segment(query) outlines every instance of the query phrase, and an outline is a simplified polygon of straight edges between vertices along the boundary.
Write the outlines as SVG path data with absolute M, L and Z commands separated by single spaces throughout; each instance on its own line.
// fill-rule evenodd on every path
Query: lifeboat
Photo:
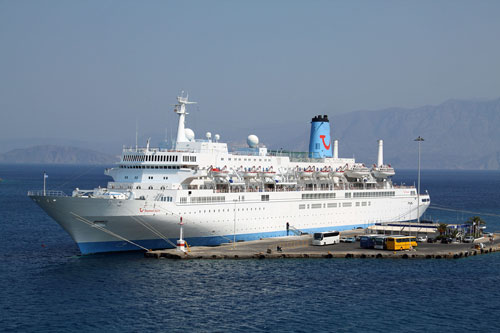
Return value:
M 243 172 L 243 177 L 246 178 L 256 178 L 258 175 L 259 174 L 257 170 L 256 170 L 255 167 L 247 169 Z
M 259 171 L 259 174 L 266 183 L 274 183 L 276 179 L 276 172 L 274 172 L 272 167 L 269 168 L 261 171 Z
M 331 171 L 331 167 L 324 167 L 318 171 L 315 172 L 316 177 L 321 179 L 328 178 L 329 175 Z
M 210 173 L 211 171 L 212 176 L 216 178 L 223 178 L 227 177 L 228 173 L 229 173 L 226 166 L 225 167 L 221 169 L 217 167 L 215 168 L 211 168 Z
M 363 164 L 355 164 L 350 168 L 346 169 L 344 173 L 347 177 L 354 178 L 364 178 L 369 176 L 370 174 L 370 169 Z
M 315 171 L 313 170 L 315 169 L 310 166 L 307 168 L 302 169 L 304 170 L 299 171 L 299 176 L 303 178 L 312 178 L 313 175 Z
M 393 169 L 391 166 L 392 165 L 382 165 L 378 167 L 375 165 L 373 165 L 372 172 L 373 176 L 376 178 L 384 179 L 395 175 L 394 167 Z

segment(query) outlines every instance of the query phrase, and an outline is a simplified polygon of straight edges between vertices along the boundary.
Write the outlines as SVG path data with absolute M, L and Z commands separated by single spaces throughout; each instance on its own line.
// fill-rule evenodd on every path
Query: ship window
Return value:
M 153 186 L 149 186 L 148 189 L 151 190 L 153 189 Z
M 367 202 L 362 202 L 361 205 L 363 206 L 367 206 Z
M 356 207 L 359 207 L 360 206 L 360 202 L 356 202 Z
M 337 207 L 337 203 L 328 203 L 327 206 L 329 208 L 336 208 Z
M 299 209 L 305 209 L 305 204 L 300 204 L 299 207 Z
M 352 207 L 352 202 L 345 202 L 341 205 L 344 207 Z
M 141 186 L 137 186 L 136 189 L 141 189 Z
M 261 201 L 269 201 L 269 195 L 261 195 Z

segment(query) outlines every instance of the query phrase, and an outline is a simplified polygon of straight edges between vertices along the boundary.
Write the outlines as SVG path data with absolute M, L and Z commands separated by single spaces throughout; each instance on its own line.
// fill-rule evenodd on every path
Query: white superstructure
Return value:
M 310 158 L 307 153 L 286 153 L 266 150 L 255 135 L 248 136 L 249 147 L 230 153 L 226 143 L 219 142 L 220 135 L 207 133 L 204 140 L 196 139 L 193 131 L 185 127 L 186 105 L 193 103 L 181 95 L 174 110 L 179 116 L 177 139 L 173 149 L 150 148 L 148 143 L 145 148 L 124 148 L 119 165 L 104 172 L 114 179 L 105 187 L 89 190 L 75 189 L 70 197 L 58 192 L 29 192 L 30 197 L 64 228 L 78 244 L 83 254 L 102 252 L 173 247 L 179 235 L 179 222 L 182 216 L 184 237 L 189 245 L 214 245 L 226 242 L 256 239 L 305 232 L 351 229 L 376 223 L 413 220 L 424 213 L 430 202 L 428 194 L 421 194 L 419 204 L 415 187 L 394 186 L 390 178 L 395 173 L 391 165 L 383 165 L 382 139 L 379 143 L 378 163 L 371 169 L 350 158 L 338 158 L 338 141 L 334 142 L 334 157 Z M 330 149 L 329 133 L 320 136 L 326 149 Z M 327 116 L 318 118 L 312 121 L 328 122 Z

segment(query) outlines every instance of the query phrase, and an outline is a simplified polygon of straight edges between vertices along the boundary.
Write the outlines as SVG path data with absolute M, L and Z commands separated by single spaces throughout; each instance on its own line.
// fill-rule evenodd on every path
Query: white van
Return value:
M 326 245 L 336 244 L 340 243 L 340 232 L 338 231 L 330 231 L 326 232 L 314 233 L 313 238 L 312 245 L 319 245 L 317 246 Z

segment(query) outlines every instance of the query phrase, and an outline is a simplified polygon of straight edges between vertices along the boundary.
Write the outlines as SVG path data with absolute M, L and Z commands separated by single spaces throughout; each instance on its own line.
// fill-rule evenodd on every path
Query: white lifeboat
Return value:
M 258 175 L 259 174 L 255 168 L 256 167 L 253 167 L 248 169 L 243 172 L 243 177 L 246 178 L 256 178 Z
M 375 178 L 379 178 L 384 179 L 395 175 L 395 171 L 394 168 L 391 167 L 391 165 L 382 165 L 378 167 L 375 165 L 373 165 L 372 172 L 372 173 Z
M 316 177 L 322 179 L 328 178 L 329 175 L 331 171 L 331 167 L 326 167 L 326 166 L 324 167 L 318 171 L 315 172 Z
M 299 171 L 299 176 L 302 178 L 312 178 L 313 175 L 315 171 L 313 170 L 315 169 L 310 166 L 308 168 L 304 168 L 304 169 Z
M 211 168 L 210 172 L 214 178 L 223 178 L 227 177 L 228 173 L 229 173 L 226 166 L 223 166 L 225 167 L 221 169 L 217 167 L 213 168 Z
M 370 174 L 370 169 L 363 164 L 357 163 L 352 166 L 352 167 L 345 170 L 345 174 L 347 177 L 354 178 L 364 178 L 369 176 Z

